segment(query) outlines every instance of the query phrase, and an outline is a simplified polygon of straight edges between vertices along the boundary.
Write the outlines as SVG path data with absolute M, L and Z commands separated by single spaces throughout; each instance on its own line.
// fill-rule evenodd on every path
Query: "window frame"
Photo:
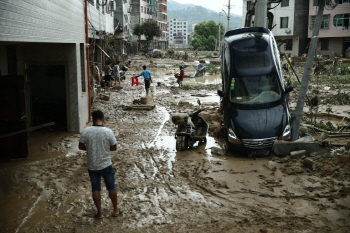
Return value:
M 283 29 L 288 28 L 289 24 L 289 17 L 280 17 L 280 29 Z M 283 19 L 286 19 L 287 20 L 286 27 L 283 27 Z
M 349 28 L 350 20 L 350 13 L 346 13 L 344 14 L 338 14 L 334 15 L 333 20 L 333 26 L 337 28 L 345 28 L 345 27 Z M 342 25 L 340 26 L 337 25 L 340 20 L 342 20 Z M 345 23 L 346 18 L 348 21 L 348 25 L 346 26 L 344 25 Z M 338 16 L 342 15 L 342 18 L 336 18 L 336 16 L 340 15 Z M 336 21 L 337 23 L 335 23 Z M 348 16 L 345 16 L 346 15 Z
M 330 16 L 328 13 L 327 15 L 323 15 L 323 18 L 321 24 L 321 28 L 319 29 L 329 29 L 329 24 Z M 314 29 L 314 27 L 316 19 L 316 15 L 312 15 L 314 16 L 311 16 L 309 29 L 312 30 Z
M 289 5 L 289 0 L 282 0 L 281 3 L 281 7 L 288 7 Z
M 292 51 L 293 49 L 293 39 L 286 39 L 285 48 L 284 50 L 287 51 Z
M 320 38 L 321 45 L 320 49 L 322 50 L 320 51 L 329 51 L 329 38 Z

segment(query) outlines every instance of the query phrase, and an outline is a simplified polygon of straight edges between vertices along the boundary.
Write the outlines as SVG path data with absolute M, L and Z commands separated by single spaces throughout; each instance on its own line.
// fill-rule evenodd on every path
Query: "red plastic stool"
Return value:
M 138 77 L 134 76 L 132 78 L 132 87 L 134 85 L 138 86 L 139 84 L 139 82 Z

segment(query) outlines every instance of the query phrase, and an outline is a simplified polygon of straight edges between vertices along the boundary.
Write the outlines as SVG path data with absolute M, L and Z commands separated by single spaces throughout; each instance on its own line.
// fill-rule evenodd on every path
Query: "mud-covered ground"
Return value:
M 112 161 L 116 170 L 119 206 L 124 210 L 124 216 L 117 218 L 111 217 L 112 208 L 107 195 L 107 191 L 103 191 L 102 201 L 104 218 L 100 220 L 93 219 L 95 209 L 91 197 L 91 188 L 86 166 L 86 153 L 77 150 L 79 136 L 66 133 L 55 133 L 44 130 L 30 134 L 30 159 L 23 161 L 0 163 L 0 232 L 253 232 L 265 227 L 270 232 L 336 232 L 343 233 L 350 232 L 350 162 L 339 163 L 328 156 L 348 156 L 348 152 L 344 150 L 316 154 L 312 157 L 317 165 L 313 171 L 303 166 L 303 158 L 295 159 L 288 157 L 277 158 L 273 155 L 267 158 L 252 158 L 241 155 L 229 156 L 219 156 L 211 153 L 211 147 L 222 147 L 222 140 L 209 135 L 206 143 L 197 145 L 193 149 L 182 152 L 176 152 L 174 134 L 175 128 L 170 119 L 172 113 L 180 110 L 196 108 L 198 98 L 208 112 L 216 113 L 219 99 L 215 93 L 221 82 L 219 76 L 185 80 L 186 88 L 180 89 L 176 87 L 173 74 L 181 62 L 164 59 L 153 59 L 153 64 L 141 57 L 135 57 L 128 75 L 139 71 L 143 60 L 154 75 L 155 83 L 160 82 L 161 86 L 157 86 L 152 98 L 156 106 L 154 110 L 125 110 L 125 106 L 130 105 L 133 100 L 145 94 L 143 86 L 131 87 L 131 79 L 127 79 L 122 90 L 112 90 L 110 101 L 96 100 L 93 107 L 106 113 L 106 126 L 111 128 L 117 137 L 118 145 L 117 151 L 112 153 Z M 276 161 L 277 169 L 272 171 L 264 165 L 271 160 Z M 215 117 L 208 120 L 211 126 L 216 127 Z

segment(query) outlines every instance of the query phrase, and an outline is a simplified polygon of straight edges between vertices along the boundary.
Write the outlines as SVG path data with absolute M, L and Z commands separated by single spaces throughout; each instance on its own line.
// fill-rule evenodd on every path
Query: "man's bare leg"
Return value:
M 96 207 L 98 212 L 97 213 L 97 217 L 102 217 L 101 202 L 101 196 L 100 191 L 93 191 L 92 195 L 94 203 Z
M 146 94 L 148 97 L 149 92 L 149 88 L 146 88 Z
M 114 211 L 115 214 L 119 213 L 119 211 L 117 205 L 118 204 L 117 201 L 117 191 L 115 190 L 109 190 L 109 198 L 110 198 L 113 205 Z

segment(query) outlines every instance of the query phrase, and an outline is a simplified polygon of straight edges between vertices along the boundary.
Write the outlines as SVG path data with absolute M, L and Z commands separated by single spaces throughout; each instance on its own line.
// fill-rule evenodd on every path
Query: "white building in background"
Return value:
M 174 18 L 175 19 L 168 20 L 167 28 L 168 26 L 169 37 L 168 35 L 169 46 L 174 47 L 184 47 L 188 46 L 188 40 L 189 36 L 188 31 L 188 21 L 182 21 Z

